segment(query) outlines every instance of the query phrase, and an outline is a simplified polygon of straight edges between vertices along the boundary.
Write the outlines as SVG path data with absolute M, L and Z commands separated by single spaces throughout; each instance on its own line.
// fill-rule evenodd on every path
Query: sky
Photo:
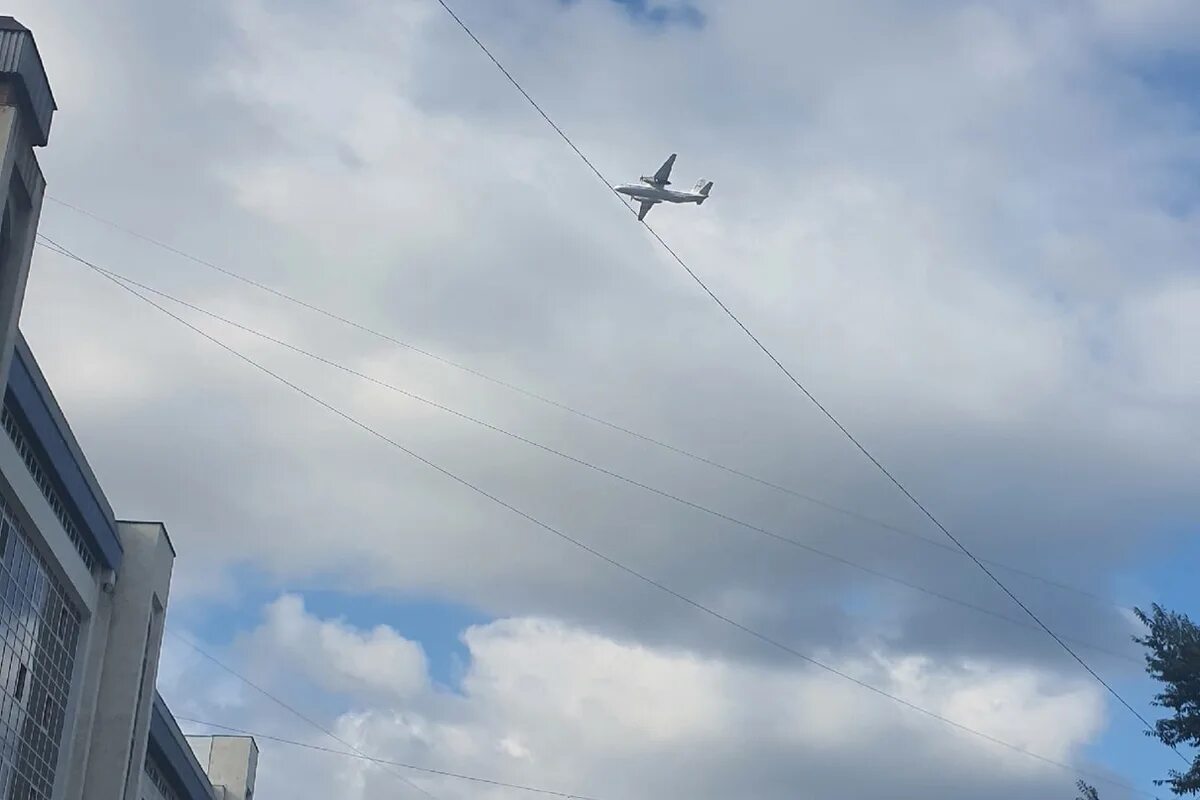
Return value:
M 174 305 L 171 310 L 334 407 L 527 514 L 732 620 L 906 702 L 1070 768 L 1064 769 L 969 735 L 768 645 L 614 568 L 299 395 L 81 266 L 44 249 L 36 251 L 21 326 L 120 518 L 164 520 L 178 550 L 159 687 L 189 733 L 214 723 L 329 747 L 342 747 L 195 652 L 187 639 L 369 755 L 608 800 L 664 798 L 1070 798 L 1085 771 L 1108 800 L 1151 792 L 1174 758 L 960 554 L 792 386 L 599 183 L 433 0 L 243 0 L 197 4 L 15 0 L 9 11 L 34 31 L 60 108 L 40 161 L 50 186 L 40 230 L 85 258 L 390 385 L 794 542 L 788 543 L 662 497 Z M 459 0 L 453 7 L 611 181 L 633 180 L 676 151 L 675 183 L 716 182 L 705 206 L 657 207 L 647 221 L 831 411 L 1083 658 L 1148 717 L 1154 686 L 1143 676 L 1130 606 L 1159 602 L 1195 615 L 1200 463 L 1200 215 L 1199 7 L 1185 0 L 1037 2 L 871 2 Z M 262 739 L 258 798 L 418 796 L 386 768 Z M 289 303 L 62 205 L 62 201 L 405 342 L 408 348 Z M 477 372 L 788 489 L 746 480 L 480 378 Z M 441 799 L 518 797 L 521 792 L 416 774 L 419 787 Z

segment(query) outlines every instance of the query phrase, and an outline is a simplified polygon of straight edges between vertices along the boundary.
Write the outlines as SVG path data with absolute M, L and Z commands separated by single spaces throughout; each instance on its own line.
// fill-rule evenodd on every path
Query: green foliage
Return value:
M 1185 745 L 1194 748 L 1200 746 L 1200 628 L 1185 615 L 1166 611 L 1154 603 L 1149 614 L 1134 608 L 1137 618 L 1149 629 L 1145 637 L 1135 637 L 1135 641 L 1147 648 L 1146 661 L 1148 674 L 1163 685 L 1163 690 L 1155 698 L 1155 705 L 1171 710 L 1172 716 L 1156 722 L 1154 731 L 1148 732 L 1170 746 Z M 1171 770 L 1169 779 L 1155 783 L 1169 785 L 1176 795 L 1200 795 L 1200 755 L 1196 755 L 1186 772 Z
M 1099 796 L 1096 789 L 1082 780 L 1078 780 L 1077 783 L 1079 794 L 1075 800 L 1099 800 Z

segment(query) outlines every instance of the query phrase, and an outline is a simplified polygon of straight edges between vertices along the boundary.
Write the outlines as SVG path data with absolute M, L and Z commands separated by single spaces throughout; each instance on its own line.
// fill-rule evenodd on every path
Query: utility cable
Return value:
M 1025 629 L 1037 631 L 1036 627 L 1021 619 L 952 596 L 817 548 L 802 541 L 748 522 L 631 478 L 586 460 L 543 444 L 410 391 L 280 339 L 76 256 L 48 237 L 38 235 L 56 253 L 137 288 L 166 299 L 237 329 L 292 351 L 305 357 L 421 403 L 614 479 L 811 554 L 941 600 L 1000 620 Z M 1141 665 L 1141 660 L 1089 642 L 1071 639 L 1077 644 L 1108 656 Z
M 118 231 L 288 302 L 396 346 L 400 347 L 518 394 L 667 451 L 790 496 L 840 515 L 962 557 L 962 551 L 951 544 L 927 537 L 923 534 L 827 501 L 709 458 L 614 422 L 447 358 L 265 284 L 53 196 L 47 195 L 47 199 L 61 206 Z M 1024 577 L 1123 611 L 1127 609 L 1096 593 L 997 560 L 980 559 L 987 563 Z
M 1147 733 L 1157 738 L 1154 726 L 1081 657 L 1002 581 L 903 484 L 861 442 L 785 365 L 644 219 L 641 223 L 666 251 L 756 346 L 790 381 L 888 480 L 1006 595 L 1111 695 L 1143 724 Z M 510 82 L 582 160 L 603 184 L 608 192 L 621 199 L 609 181 L 528 93 L 444 0 L 436 0 Z M 1185 762 L 1189 761 L 1176 747 L 1168 745 Z M 627 211 L 634 212 L 631 207 L 622 202 Z
M 954 729 L 1052 766 L 1150 796 L 1147 792 L 1103 776 L 1094 775 L 1063 762 L 1047 757 L 964 724 L 910 701 L 841 670 L 730 617 L 629 566 L 508 502 L 478 485 L 420 454 L 328 402 L 190 322 L 136 289 L 96 269 L 99 275 L 245 363 L 306 398 L 313 403 L 453 481 L 561 540 L 637 580 L 667 595 L 705 615 L 739 631 L 763 644 L 807 663 L 859 687 Z

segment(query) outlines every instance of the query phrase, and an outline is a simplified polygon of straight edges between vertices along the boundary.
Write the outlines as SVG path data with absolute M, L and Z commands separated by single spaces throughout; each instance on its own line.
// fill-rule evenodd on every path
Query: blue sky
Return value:
M 656 2 L 656 0 L 610 0 L 626 9 L 632 19 L 638 23 L 661 29 L 673 25 L 682 25 L 698 29 L 704 25 L 705 17 L 701 10 L 684 0 L 680 2 Z M 561 0 L 566 3 L 579 2 L 579 0 Z
M 485 614 L 462 605 L 419 596 L 393 596 L 383 592 L 355 592 L 343 589 L 307 588 L 300 592 L 308 612 L 323 619 L 342 619 L 362 630 L 384 625 L 391 627 L 404 637 L 420 644 L 428 658 L 431 680 L 451 689 L 456 687 L 469 656 L 460 637 L 468 628 L 492 621 Z M 224 648 L 262 624 L 261 610 L 288 589 L 269 575 L 249 566 L 233 570 L 230 577 L 237 590 L 234 601 L 227 603 L 183 603 L 172 612 L 172 624 L 215 647 Z

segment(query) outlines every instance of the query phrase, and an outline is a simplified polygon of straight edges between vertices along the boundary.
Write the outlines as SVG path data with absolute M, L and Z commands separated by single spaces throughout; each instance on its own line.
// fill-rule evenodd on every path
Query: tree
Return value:
M 1099 796 L 1096 789 L 1082 780 L 1077 781 L 1077 786 L 1080 793 L 1075 800 L 1099 800 Z
M 1163 691 L 1155 697 L 1154 704 L 1172 711 L 1172 716 L 1156 722 L 1154 731 L 1148 732 L 1170 746 L 1186 745 L 1194 748 L 1200 746 L 1200 628 L 1184 614 L 1165 611 L 1154 603 L 1149 614 L 1135 608 L 1135 614 L 1148 630 L 1148 635 L 1133 639 L 1147 648 L 1146 661 L 1148 674 L 1164 686 Z M 1171 769 L 1169 780 L 1155 781 L 1159 785 L 1168 785 L 1176 795 L 1200 795 L 1200 755 L 1196 755 L 1186 773 Z

